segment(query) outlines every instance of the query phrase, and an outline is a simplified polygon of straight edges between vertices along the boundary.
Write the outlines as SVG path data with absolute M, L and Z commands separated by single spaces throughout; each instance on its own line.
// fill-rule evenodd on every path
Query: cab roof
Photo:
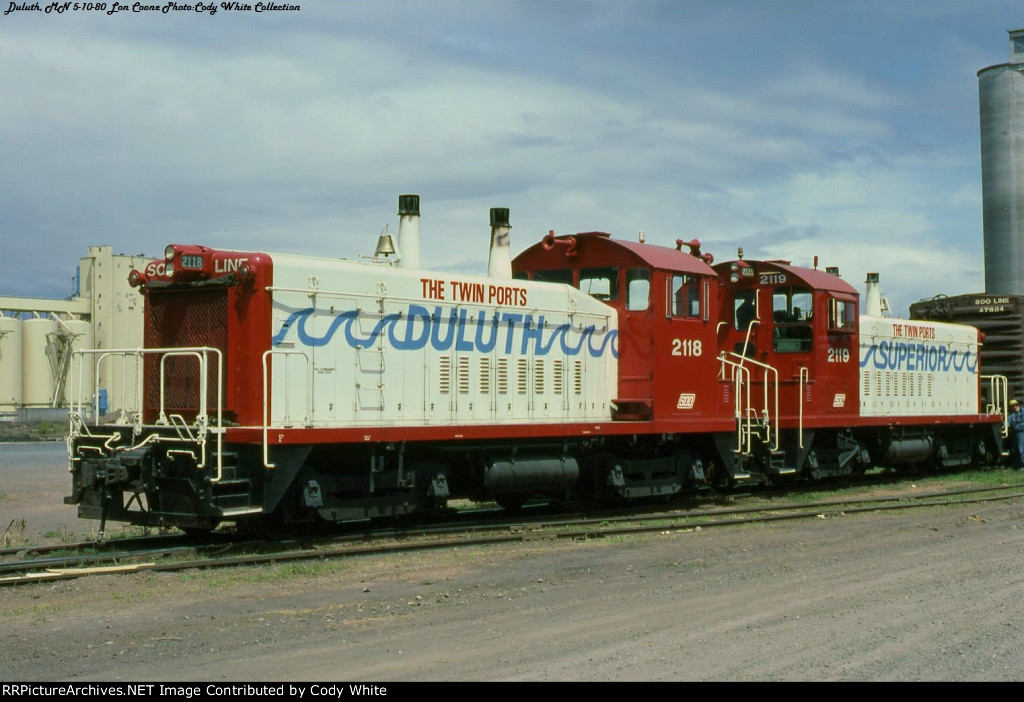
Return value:
M 787 281 L 798 281 L 813 289 L 853 295 L 859 295 L 859 291 L 849 283 L 837 275 L 816 269 L 792 265 L 788 262 L 771 260 L 766 261 L 744 259 L 742 262 L 753 267 L 756 273 L 781 272 L 786 274 Z M 727 278 L 731 270 L 731 265 L 735 261 L 729 261 L 715 265 L 715 270 Z
M 555 237 L 548 237 L 526 249 L 515 258 L 513 265 L 519 269 L 581 268 L 593 265 L 618 265 L 623 266 L 643 264 L 651 268 L 709 276 L 717 276 L 715 270 L 701 259 L 688 252 L 668 247 L 613 238 L 610 234 L 602 232 L 586 232 Z

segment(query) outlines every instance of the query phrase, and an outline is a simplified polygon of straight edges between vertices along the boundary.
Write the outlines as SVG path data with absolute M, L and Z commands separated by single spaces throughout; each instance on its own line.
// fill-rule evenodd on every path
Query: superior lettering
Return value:
M 862 358 L 859 366 L 863 368 L 870 366 L 880 370 L 963 372 L 976 372 L 978 359 L 977 354 L 968 350 L 952 349 L 945 345 L 934 345 L 914 343 L 882 341 L 862 350 Z

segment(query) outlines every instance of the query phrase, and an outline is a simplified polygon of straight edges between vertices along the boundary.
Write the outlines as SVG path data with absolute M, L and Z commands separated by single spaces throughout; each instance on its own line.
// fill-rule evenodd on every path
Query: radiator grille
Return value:
M 148 302 L 149 315 L 145 333 L 145 348 L 213 347 L 225 353 L 227 346 L 227 290 L 220 289 L 184 291 L 178 290 L 162 293 L 150 292 Z M 199 405 L 199 361 L 193 357 L 169 357 L 164 364 L 164 406 L 166 411 L 183 414 L 187 419 L 193 418 Z M 145 362 L 145 398 L 146 410 L 156 412 L 160 405 L 160 358 L 155 355 L 147 355 Z M 212 411 L 216 409 L 217 393 L 216 355 L 210 354 L 210 371 L 207 381 L 207 409 Z

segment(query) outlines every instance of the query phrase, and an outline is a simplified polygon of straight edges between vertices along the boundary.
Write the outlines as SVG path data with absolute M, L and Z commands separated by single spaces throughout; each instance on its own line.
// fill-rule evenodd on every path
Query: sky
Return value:
M 486 274 L 490 207 L 510 207 L 513 255 L 547 234 L 598 231 L 664 245 L 695 238 L 720 261 L 732 260 L 741 246 L 747 259 L 785 259 L 799 265 L 839 266 L 843 277 L 863 292 L 866 271 L 881 273 L 881 289 L 898 317 L 917 299 L 984 290 L 980 147 L 977 70 L 1009 61 L 1008 30 L 1024 27 L 1020 0 L 719 0 L 291 0 L 297 11 L 197 10 L 133 11 L 134 2 L 105 3 L 105 10 L 44 11 L 51 2 L 2 2 L 0 20 L 0 296 L 67 297 L 78 261 L 92 245 L 111 245 L 116 253 L 159 256 L 168 243 L 346 258 L 372 254 L 382 228 L 398 233 L 398 194 L 420 194 L 424 269 Z

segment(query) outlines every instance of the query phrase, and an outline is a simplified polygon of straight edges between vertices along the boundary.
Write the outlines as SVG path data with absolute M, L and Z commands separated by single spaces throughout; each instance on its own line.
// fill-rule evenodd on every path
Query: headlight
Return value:
M 175 250 L 173 245 L 168 245 L 165 249 L 165 259 L 169 261 L 173 258 L 175 254 Z
M 174 267 L 173 262 L 169 261 L 165 267 L 165 275 L 168 277 L 172 277 L 174 272 Z

